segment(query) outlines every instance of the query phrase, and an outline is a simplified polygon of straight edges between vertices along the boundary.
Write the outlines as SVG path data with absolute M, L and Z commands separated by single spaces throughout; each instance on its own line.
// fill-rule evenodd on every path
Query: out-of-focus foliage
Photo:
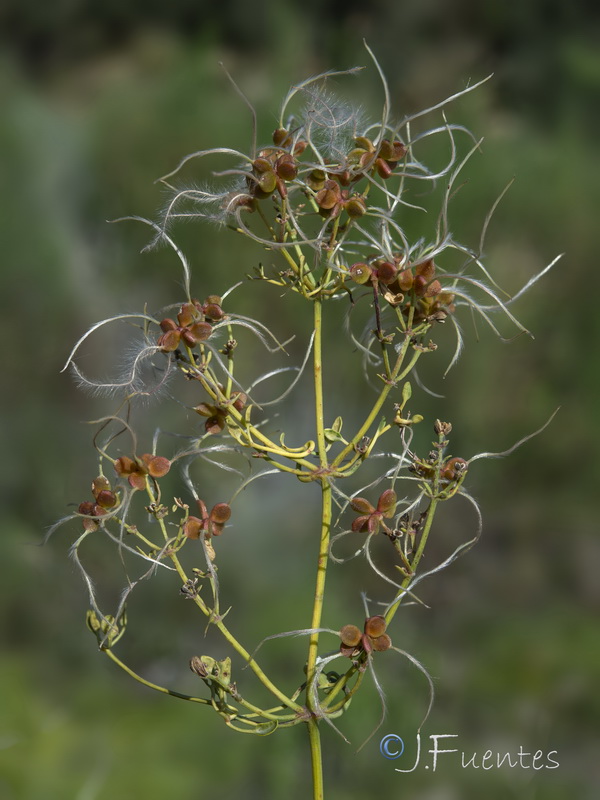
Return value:
M 501 345 L 485 331 L 466 326 L 468 353 L 444 382 L 435 370 L 421 377 L 448 400 L 429 398 L 425 411 L 452 420 L 461 454 L 503 449 L 541 424 L 558 404 L 563 407 L 550 428 L 510 457 L 469 471 L 469 486 L 484 508 L 485 533 L 478 547 L 423 591 L 430 608 L 410 607 L 398 618 L 393 640 L 422 660 L 436 677 L 438 697 L 425 733 L 458 732 L 466 750 L 558 749 L 561 768 L 550 772 L 444 769 L 401 776 L 379 755 L 377 735 L 358 755 L 332 733 L 325 738 L 330 799 L 369 793 L 375 768 L 379 793 L 425 798 L 499 797 L 592 798 L 600 776 L 592 751 L 600 717 L 597 688 L 600 544 L 594 514 L 599 378 L 596 351 L 600 339 L 595 258 L 600 197 L 600 57 L 594 45 L 599 13 L 594 3 L 353 2 L 223 3 L 45 3 L 7 0 L 2 10 L 0 142 L 3 162 L 2 267 L 3 414 L 0 705 L 0 797 L 18 800 L 191 797 L 306 797 L 307 745 L 299 731 L 260 741 L 235 736 L 199 708 L 141 691 L 102 659 L 84 625 L 85 591 L 66 556 L 73 532 L 62 529 L 45 549 L 37 546 L 46 527 L 87 496 L 96 461 L 84 421 L 104 412 L 101 401 L 79 394 L 68 376 L 58 374 L 73 341 L 91 322 L 113 313 L 180 301 L 178 265 L 166 249 L 140 255 L 148 233 L 131 223 L 108 227 L 104 220 L 131 213 L 152 217 L 165 198 L 153 183 L 190 151 L 217 145 L 244 146 L 250 141 L 250 116 L 216 66 L 222 59 L 259 110 L 261 140 L 269 137 L 279 99 L 291 83 L 324 69 L 368 63 L 360 40 L 366 36 L 389 76 L 396 110 L 412 112 L 495 70 L 495 78 L 448 113 L 487 138 L 451 208 L 452 230 L 476 246 L 485 214 L 513 174 L 517 180 L 496 211 L 485 246 L 491 271 L 509 293 L 561 251 L 565 259 L 514 308 L 536 337 Z M 227 563 L 229 593 L 250 644 L 270 632 L 304 626 L 313 585 L 316 548 L 309 514 L 258 534 L 261 494 L 249 492 L 247 514 Z M 202 648 L 203 622 L 159 581 L 132 595 L 138 639 L 122 643 L 135 667 L 176 687 L 189 685 L 187 658 Z M 262 254 L 223 229 L 182 225 L 174 234 L 193 265 L 200 295 L 221 291 L 252 268 Z M 422 675 L 391 662 L 380 669 L 390 708 L 383 732 L 415 730 L 427 700 Z M 332 571 L 330 617 L 342 621 L 362 608 L 352 566 Z M 264 295 L 252 286 L 244 300 L 284 338 L 290 326 L 300 331 L 290 356 L 297 364 L 303 345 L 296 304 L 274 319 Z M 325 358 L 342 366 L 328 391 L 363 392 L 361 381 L 342 368 L 349 344 L 333 329 Z M 358 745 L 379 718 L 375 692 L 343 721 L 348 737 Z M 381 103 L 377 82 L 367 74 L 338 86 L 357 93 L 367 112 Z M 290 669 L 305 647 L 285 641 L 271 647 L 273 668 Z M 109 369 L 117 339 L 108 336 L 94 356 L 98 372 Z M 466 520 L 458 516 L 437 531 L 440 539 L 458 536 Z M 268 583 L 256 547 L 267 544 L 270 555 Z

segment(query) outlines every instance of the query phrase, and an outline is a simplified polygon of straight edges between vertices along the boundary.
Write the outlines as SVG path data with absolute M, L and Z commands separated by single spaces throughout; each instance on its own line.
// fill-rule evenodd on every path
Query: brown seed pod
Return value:
M 242 392 L 234 392 L 231 396 L 231 400 L 233 400 L 233 407 L 238 411 L 242 411 L 244 408 L 248 398 L 246 394 Z
M 383 284 L 386 285 L 393 283 L 397 276 L 397 267 L 392 263 L 388 261 L 383 261 L 377 265 L 376 273 L 378 281 Z
M 435 279 L 429 283 L 426 289 L 425 293 L 425 297 L 434 297 L 440 293 L 442 288 L 441 284 L 439 280 Z
M 315 201 L 321 210 L 331 211 L 341 200 L 341 193 L 339 185 L 335 181 L 327 180 L 322 189 L 318 191 L 315 197 Z
M 195 347 L 197 342 L 196 338 L 192 332 L 190 328 L 184 328 L 181 332 L 181 339 L 191 348 Z
M 337 179 L 341 186 L 348 187 L 352 181 L 353 177 L 351 171 L 347 169 L 342 172 L 337 174 Z
M 165 333 L 169 331 L 176 330 L 177 328 L 177 323 L 173 319 L 169 318 L 165 318 L 160 322 L 160 326 L 161 330 Z
M 374 651 L 381 652 L 388 650 L 392 645 L 391 639 L 388 634 L 384 633 L 377 637 L 372 639 L 372 647 Z
M 386 161 L 392 164 L 395 164 L 402 159 L 406 155 L 407 149 L 403 143 L 395 139 L 393 143 L 386 139 L 381 142 L 381 144 L 378 155 Z
M 205 429 L 207 433 L 212 434 L 217 434 L 221 432 L 225 427 L 225 423 L 222 414 L 218 414 L 211 417 L 205 422 Z
M 172 352 L 178 349 L 181 339 L 181 335 L 179 330 L 175 329 L 171 329 L 162 334 L 157 341 L 157 346 L 164 352 Z
M 213 405 L 208 404 L 203 402 L 196 406 L 193 410 L 200 415 L 205 417 L 209 417 L 213 416 L 217 414 L 217 408 Z
M 416 295 L 420 297 L 424 296 L 426 291 L 427 285 L 427 279 L 424 275 L 417 274 L 414 279 L 413 286 Z
M 194 344 L 201 341 L 205 341 L 212 335 L 212 326 L 207 322 L 197 322 L 192 325 L 184 332 L 183 337 L 187 342 L 187 338 L 186 334 L 189 334 Z
M 360 643 L 362 636 L 360 629 L 354 625 L 350 624 L 344 626 L 340 631 L 340 637 L 343 644 L 348 647 L 355 648 Z
M 425 278 L 428 283 L 434 278 L 435 274 L 435 265 L 433 259 L 427 259 L 427 260 L 419 264 L 415 268 L 415 273 Z
M 224 317 L 224 313 L 220 305 L 216 303 L 208 302 L 203 307 L 205 318 L 211 321 L 220 321 Z
M 95 495 L 97 504 L 104 509 L 113 508 L 117 503 L 117 497 L 112 491 L 108 490 L 101 490 Z
M 374 639 L 384 634 L 387 626 L 387 624 L 384 617 L 380 615 L 369 617 L 365 622 L 364 631 L 366 635 Z
M 387 180 L 391 175 L 394 169 L 388 163 L 381 158 L 377 158 L 375 162 L 375 166 L 378 174 L 382 179 Z
M 275 171 L 280 178 L 287 181 L 293 180 L 298 175 L 298 168 L 293 156 L 289 154 L 284 154 L 279 157 L 275 163 Z
M 441 476 L 442 478 L 450 481 L 457 480 L 465 473 L 468 468 L 468 463 L 463 459 L 459 457 L 455 457 L 450 459 L 445 463 L 441 472 Z
M 119 475 L 128 475 L 135 471 L 137 471 L 138 467 L 136 463 L 130 458 L 126 456 L 122 456 L 115 461 L 114 467 L 116 471 Z
M 198 539 L 203 528 L 203 522 L 198 518 L 194 516 L 189 516 L 184 524 L 183 528 L 183 532 L 186 537 L 190 539 Z
M 217 503 L 212 509 L 210 513 L 210 520 L 220 525 L 224 524 L 230 519 L 231 515 L 231 510 L 230 506 L 226 503 Z
M 196 304 L 192 303 L 183 303 L 181 309 L 177 316 L 179 326 L 184 327 L 192 324 L 200 319 L 200 313 Z
M 169 472 L 171 464 L 167 458 L 158 456 L 153 456 L 150 454 L 143 454 L 142 459 L 149 475 L 154 478 L 161 478 Z

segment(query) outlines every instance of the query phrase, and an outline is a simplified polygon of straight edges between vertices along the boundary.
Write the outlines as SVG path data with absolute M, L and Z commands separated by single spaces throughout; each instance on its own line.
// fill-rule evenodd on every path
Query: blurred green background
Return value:
M 110 403 L 80 393 L 61 369 L 73 341 L 94 321 L 113 314 L 180 301 L 178 265 L 167 249 L 141 255 L 149 231 L 133 222 L 110 226 L 104 221 L 129 213 L 153 217 L 166 198 L 153 182 L 191 151 L 214 146 L 249 147 L 250 117 L 217 65 L 222 60 L 258 109 L 260 140 L 269 138 L 281 97 L 290 85 L 322 70 L 369 64 L 362 37 L 373 47 L 389 78 L 396 116 L 418 110 L 493 72 L 492 80 L 448 110 L 450 120 L 469 125 L 486 143 L 465 172 L 466 183 L 452 209 L 451 226 L 457 237 L 476 247 L 484 215 L 511 177 L 517 178 L 492 221 L 486 246 L 487 264 L 502 286 L 512 292 L 562 251 L 566 257 L 515 308 L 535 336 L 503 344 L 464 318 L 468 347 L 462 362 L 444 382 L 438 362 L 427 373 L 427 382 L 448 399 L 423 398 L 419 412 L 452 420 L 461 454 L 504 449 L 562 408 L 550 428 L 504 461 L 479 461 L 467 481 L 484 512 L 485 532 L 476 549 L 422 588 L 430 609 L 409 607 L 394 621 L 393 640 L 421 660 L 435 677 L 438 698 L 423 733 L 458 733 L 459 749 L 476 752 L 558 751 L 558 770 L 464 770 L 448 757 L 437 770 L 401 775 L 378 753 L 380 735 L 395 732 L 411 741 L 428 699 L 424 678 L 407 663 L 391 658 L 379 668 L 389 712 L 382 730 L 356 755 L 355 750 L 380 717 L 379 699 L 369 688 L 340 723 L 353 746 L 324 730 L 327 798 L 386 796 L 426 800 L 465 798 L 590 799 L 597 796 L 600 657 L 598 622 L 600 547 L 596 519 L 600 321 L 596 256 L 600 202 L 600 12 L 593 2 L 476 3 L 471 0 L 411 2 L 266 2 L 175 0 L 171 3 L 6 0 L 0 11 L 0 131 L 3 197 L 0 230 L 2 260 L 3 420 L 0 700 L 0 797 L 4 800 L 81 800 L 308 797 L 308 745 L 300 727 L 263 739 L 234 734 L 205 709 L 154 694 L 131 681 L 99 653 L 84 624 L 86 590 L 66 552 L 79 526 L 65 527 L 43 549 L 37 546 L 49 525 L 86 497 L 96 464 L 86 421 L 113 409 Z M 250 648 L 266 634 L 306 625 L 314 578 L 314 489 L 279 480 L 247 493 L 247 507 L 223 542 L 223 590 L 239 633 Z M 155 580 L 138 589 L 130 605 L 131 630 L 119 651 L 148 678 L 175 687 L 194 687 L 186 659 L 219 646 L 168 581 Z M 261 259 L 261 251 L 215 226 L 178 227 L 175 237 L 192 262 L 197 295 L 222 291 Z M 306 337 L 299 303 L 251 288 L 243 302 L 283 338 L 298 333 L 291 355 L 298 364 Z M 378 586 L 353 565 L 331 570 L 328 618 L 335 627 L 361 617 L 360 590 L 375 594 Z M 364 396 L 348 343 L 332 325 L 326 357 L 341 370 L 327 387 L 331 410 Z M 265 648 L 266 664 L 294 686 L 306 644 L 285 642 Z M 458 504 L 441 525 L 431 558 L 471 531 L 473 513 Z M 376 115 L 381 99 L 374 69 L 338 85 Z M 87 555 L 112 600 L 123 580 L 108 552 L 98 545 Z M 108 375 L 122 344 L 116 333 L 86 351 L 94 375 Z M 208 470 L 197 477 L 210 499 L 219 489 Z M 288 408 L 301 418 L 307 403 L 300 390 Z M 151 405 L 143 419 L 150 424 L 161 409 Z M 260 516 L 266 501 L 273 507 L 272 520 Z

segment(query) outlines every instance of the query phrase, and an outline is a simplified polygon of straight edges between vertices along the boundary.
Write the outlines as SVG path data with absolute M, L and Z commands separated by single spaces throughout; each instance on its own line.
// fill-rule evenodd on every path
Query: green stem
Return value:
M 213 612 L 198 595 L 194 595 L 194 602 L 219 630 L 224 637 L 245 661 L 265 687 L 286 706 L 297 713 L 304 710 L 299 704 L 293 701 L 271 681 L 251 655 L 228 629 L 220 618 L 213 619 Z M 169 557 L 184 584 L 188 581 L 188 577 L 176 553 L 170 553 Z M 146 480 L 146 490 L 151 502 L 156 502 L 150 482 Z M 158 518 L 158 523 L 166 538 L 167 533 L 164 519 Z
M 420 540 L 419 545 L 410 566 L 412 574 L 404 579 L 401 585 L 401 589 L 407 589 L 413 580 L 424 551 L 434 518 L 436 509 L 438 502 L 438 497 L 433 497 L 427 513 L 427 518 Z M 392 605 L 388 609 L 385 615 L 386 623 L 389 625 L 395 614 L 405 595 L 404 590 Z
M 212 622 L 219 630 L 224 637 L 245 661 L 265 687 L 286 706 L 295 711 L 300 712 L 303 710 L 300 705 L 292 701 L 270 680 L 247 650 L 241 644 L 223 623 L 222 619 L 213 619 Z M 170 558 L 184 584 L 187 580 L 187 576 L 179 560 L 175 554 L 171 554 Z M 212 614 L 211 610 L 207 607 L 201 599 L 196 595 L 193 600 L 206 616 L 210 618 Z
M 206 705 L 211 705 L 211 701 L 205 699 L 187 695 L 150 682 L 140 676 L 125 664 L 109 649 L 102 650 L 109 658 L 129 675 L 137 681 L 146 686 L 157 691 L 182 699 Z
M 323 473 L 321 478 L 322 504 L 321 530 L 311 628 L 316 629 L 320 628 L 324 602 L 324 594 L 329 552 L 332 509 L 332 499 L 331 488 L 327 474 L 328 464 L 326 447 L 323 400 L 322 361 L 322 300 L 318 296 L 314 301 L 314 326 L 315 336 L 313 348 L 313 362 L 316 434 L 320 467 Z M 314 800 L 322 800 L 323 794 L 322 759 L 318 721 L 314 715 L 308 722 L 308 727 L 312 767 Z M 313 633 L 310 637 L 307 666 L 307 705 L 314 713 L 311 688 L 315 677 L 319 638 L 319 633 Z
M 308 729 L 311 754 L 312 775 L 313 789 L 313 800 L 323 800 L 324 794 L 321 745 L 320 734 L 317 720 L 313 719 L 308 720 Z
M 355 435 L 349 442 L 347 446 L 341 451 L 332 463 L 332 467 L 336 467 L 340 465 L 346 456 L 352 451 L 374 422 L 386 399 L 392 388 L 412 370 L 421 354 L 417 349 L 414 354 L 408 365 L 402 371 L 402 366 L 415 331 L 410 331 L 410 325 L 412 322 L 412 309 L 409 321 L 409 328 L 405 334 L 404 341 L 400 350 L 390 378 L 386 383 L 363 424 Z

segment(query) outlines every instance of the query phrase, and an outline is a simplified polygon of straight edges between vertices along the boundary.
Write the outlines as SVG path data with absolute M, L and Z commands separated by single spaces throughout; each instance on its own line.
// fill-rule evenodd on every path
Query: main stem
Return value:
M 313 364 L 315 403 L 316 437 L 321 471 L 322 509 L 320 541 L 311 628 L 315 630 L 321 627 L 326 575 L 329 553 L 331 522 L 331 488 L 327 472 L 328 466 L 324 425 L 322 366 L 322 299 L 318 296 L 314 301 L 314 327 Z M 314 800 L 323 800 L 323 786 L 322 759 L 318 718 L 315 714 L 313 689 L 318 651 L 319 635 L 317 631 L 310 636 L 307 666 L 307 707 L 314 715 L 307 721 L 311 753 Z

